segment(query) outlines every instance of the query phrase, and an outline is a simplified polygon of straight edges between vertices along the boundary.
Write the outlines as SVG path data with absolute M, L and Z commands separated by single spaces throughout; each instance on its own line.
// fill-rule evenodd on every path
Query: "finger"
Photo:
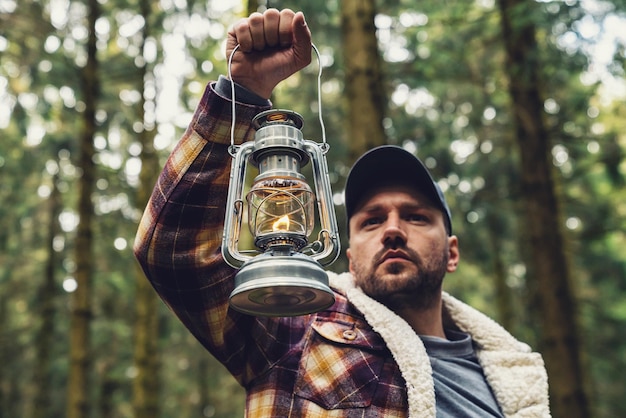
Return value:
M 273 47 L 279 44 L 279 32 L 280 12 L 276 9 L 271 8 L 264 12 L 264 29 L 265 41 L 268 47 Z
M 248 19 L 248 23 L 252 44 L 252 49 L 259 51 L 263 50 L 265 46 L 264 16 L 260 13 L 256 12 L 250 15 Z
M 292 10 L 288 9 L 283 9 L 280 13 L 279 29 L 278 30 L 280 46 L 285 47 L 291 45 L 293 38 L 293 30 L 292 26 L 293 20 L 295 14 Z
M 246 52 L 250 52 L 253 47 L 252 37 L 250 32 L 248 19 L 242 19 L 235 23 L 229 33 L 229 38 L 233 40 L 234 45 L 239 44 L 241 51 Z

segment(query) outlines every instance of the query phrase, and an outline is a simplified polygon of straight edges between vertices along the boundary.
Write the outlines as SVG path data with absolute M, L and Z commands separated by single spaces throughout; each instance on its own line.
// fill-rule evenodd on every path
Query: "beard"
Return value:
M 414 251 L 408 248 L 401 249 L 409 256 L 412 266 L 404 262 L 393 262 L 381 267 L 379 261 L 390 248 L 384 248 L 372 258 L 369 266 L 353 264 L 354 277 L 356 282 L 366 294 L 394 311 L 409 308 L 423 310 L 431 308 L 439 301 L 440 297 L 443 279 L 446 273 L 449 254 L 447 246 L 442 253 L 434 253 L 433 257 L 426 261 Z

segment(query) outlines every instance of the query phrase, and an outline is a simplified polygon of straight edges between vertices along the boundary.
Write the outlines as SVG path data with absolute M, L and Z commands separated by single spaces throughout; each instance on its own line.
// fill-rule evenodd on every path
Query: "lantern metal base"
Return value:
M 299 253 L 288 255 L 273 255 L 268 252 L 248 260 L 235 276 L 235 288 L 230 296 L 230 304 L 234 309 L 247 314 L 258 316 L 297 316 L 317 312 L 331 306 L 335 301 L 333 293 L 328 284 L 328 276 L 319 263 L 310 257 Z

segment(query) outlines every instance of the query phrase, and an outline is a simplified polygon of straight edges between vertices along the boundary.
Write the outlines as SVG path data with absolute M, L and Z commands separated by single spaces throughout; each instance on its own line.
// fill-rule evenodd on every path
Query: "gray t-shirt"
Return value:
M 446 329 L 447 340 L 442 338 L 427 336 L 420 336 L 431 361 L 436 398 L 437 418 L 471 418 L 504 417 L 485 378 L 481 367 L 476 356 L 471 338 L 467 334 Z

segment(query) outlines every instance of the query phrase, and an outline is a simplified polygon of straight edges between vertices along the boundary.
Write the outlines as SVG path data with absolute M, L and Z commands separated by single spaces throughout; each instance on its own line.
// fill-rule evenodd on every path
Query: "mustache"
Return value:
M 395 251 L 402 252 L 406 257 L 410 261 L 414 262 L 417 266 L 422 266 L 422 260 L 420 256 L 413 250 L 404 246 L 399 248 L 395 246 L 386 245 L 374 255 L 373 259 L 376 264 L 380 264 L 383 260 L 386 255 L 389 251 Z

